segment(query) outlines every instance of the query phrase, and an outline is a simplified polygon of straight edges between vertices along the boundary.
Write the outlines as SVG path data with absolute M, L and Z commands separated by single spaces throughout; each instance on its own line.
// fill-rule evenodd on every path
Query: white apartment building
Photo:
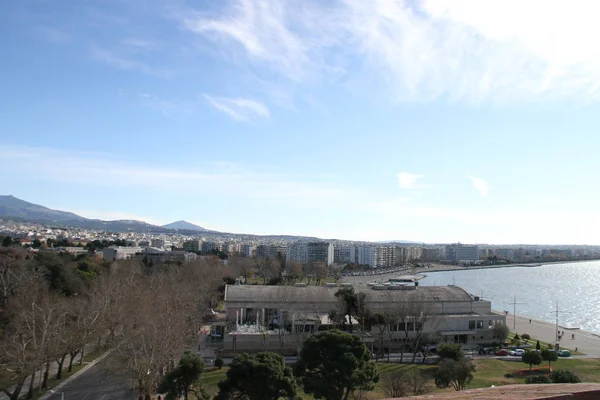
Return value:
M 356 248 L 356 263 L 362 265 L 367 265 L 372 268 L 376 268 L 376 263 L 375 246 L 371 245 L 357 245 Z
M 453 262 L 468 262 L 475 261 L 479 260 L 479 245 L 467 245 L 456 243 L 457 244 L 446 245 L 446 260 Z

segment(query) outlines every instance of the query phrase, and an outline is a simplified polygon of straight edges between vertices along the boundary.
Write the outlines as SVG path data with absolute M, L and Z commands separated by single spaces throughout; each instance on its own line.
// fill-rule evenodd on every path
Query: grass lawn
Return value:
M 474 360 L 477 369 L 473 380 L 469 386 L 470 389 L 515 384 L 524 384 L 525 377 L 505 377 L 506 374 L 512 374 L 519 370 L 526 370 L 530 367 L 523 362 L 505 361 L 490 358 Z M 552 369 L 567 369 L 573 371 L 584 382 L 600 382 L 600 359 L 560 359 L 552 363 Z M 226 378 L 227 366 L 220 370 L 213 368 L 209 368 L 201 375 L 201 380 L 210 395 L 214 396 L 218 391 L 218 382 Z M 413 368 L 413 364 L 377 363 L 379 371 L 382 374 Z M 417 364 L 416 367 L 426 372 L 432 379 L 429 393 L 442 392 L 433 385 L 433 375 L 437 367 L 435 366 Z M 377 383 L 374 391 L 365 394 L 365 398 L 369 400 L 375 400 L 387 398 L 381 389 L 381 384 Z M 303 399 L 310 400 L 314 398 L 301 391 L 300 394 Z M 543 368 L 548 367 L 546 362 L 536 367 Z M 450 391 L 453 389 L 445 389 L 442 391 Z

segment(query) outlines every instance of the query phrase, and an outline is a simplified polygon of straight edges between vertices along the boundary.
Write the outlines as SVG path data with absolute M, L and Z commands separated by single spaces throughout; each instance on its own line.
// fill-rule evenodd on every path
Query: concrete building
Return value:
M 164 240 L 159 238 L 154 238 L 156 239 L 151 239 L 150 243 L 150 247 L 159 248 L 165 248 L 165 242 Z
M 240 252 L 246 257 L 251 257 L 255 255 L 256 246 L 249 244 L 242 244 L 240 247 Z
M 317 262 L 324 262 L 327 266 L 331 266 L 334 261 L 334 247 L 332 243 L 328 242 L 311 242 L 307 244 L 307 254 L 308 262 L 316 263 Z
M 499 258 L 509 261 L 514 261 L 515 259 L 515 253 L 514 249 L 506 248 L 500 248 L 494 250 L 494 254 Z
M 271 351 L 280 351 L 286 354 L 295 354 L 305 339 L 313 333 L 331 328 L 333 323 L 328 318 L 330 311 L 338 309 L 338 301 L 335 295 L 340 286 L 301 286 L 228 285 L 225 290 L 225 310 L 231 329 L 224 335 L 224 356 L 245 351 L 261 351 L 266 348 Z M 392 334 L 391 341 L 387 333 L 381 337 L 377 325 L 363 334 L 363 340 L 370 346 L 382 340 L 385 346 L 404 340 L 408 331 L 408 344 L 413 344 L 419 334 L 425 335 L 430 343 L 450 342 L 459 343 L 467 349 L 500 340 L 495 336 L 493 326 L 506 323 L 506 315 L 492 312 L 490 302 L 471 295 L 457 286 L 396 286 L 392 289 L 381 285 L 357 290 L 365 295 L 366 305 L 372 312 L 385 313 L 396 316 L 398 321 L 391 329 Z
M 287 246 L 284 244 L 270 244 L 268 245 L 265 244 L 257 246 L 256 251 L 256 256 L 263 258 L 276 259 L 280 258 L 285 261 L 287 253 Z
M 446 261 L 462 263 L 460 262 L 471 262 L 479 260 L 479 246 L 475 245 L 466 245 L 457 243 L 455 244 L 447 245 L 445 249 L 446 251 Z
M 304 242 L 296 242 L 288 245 L 288 251 L 287 256 L 289 260 L 294 260 L 300 263 L 304 264 L 308 262 L 308 244 Z
M 372 245 L 358 245 L 356 252 L 356 263 L 360 265 L 367 265 L 372 268 L 375 268 L 376 264 L 375 255 L 375 247 Z
M 110 246 L 102 250 L 104 260 L 109 262 L 113 262 L 117 260 L 129 259 L 133 259 L 136 255 L 142 253 L 143 249 L 140 247 L 130 247 Z
M 334 245 L 334 264 L 342 264 L 355 263 L 356 257 L 356 246 L 352 245 Z
M 422 248 L 422 250 L 421 261 L 428 262 L 436 262 L 440 261 L 445 260 L 445 256 L 444 249 L 443 249 L 439 247 L 432 247 L 428 248 Z
M 191 240 L 183 242 L 183 247 L 184 251 L 197 253 L 202 251 L 202 244 L 203 244 L 202 240 L 194 239 L 196 240 Z
M 202 250 L 201 250 L 203 254 L 207 254 L 213 251 L 214 250 L 220 251 L 220 247 L 218 243 L 212 242 L 207 241 L 202 243 Z
M 139 257 L 146 257 L 149 261 L 158 262 L 174 262 L 178 261 L 185 262 L 196 260 L 197 256 L 195 253 L 188 252 L 184 251 L 164 251 L 166 250 L 150 247 L 146 247 L 143 251 Z

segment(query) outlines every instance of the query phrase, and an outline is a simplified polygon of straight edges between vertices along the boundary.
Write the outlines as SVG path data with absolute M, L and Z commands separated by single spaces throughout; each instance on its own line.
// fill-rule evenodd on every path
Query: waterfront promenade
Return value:
M 564 331 L 562 339 L 558 342 L 561 348 L 573 350 L 576 348 L 587 357 L 594 358 L 600 358 L 600 335 L 576 329 L 568 329 L 573 327 L 561 326 L 559 319 L 559 324 L 558 331 Z M 556 343 L 556 324 L 539 320 L 532 319 L 530 324 L 530 318 L 516 315 L 516 329 L 513 329 L 515 319 L 513 314 L 509 313 L 506 318 L 506 322 L 511 331 L 515 331 L 520 335 L 527 333 L 532 337 L 545 342 Z M 572 334 L 576 336 L 572 340 Z M 501 313 L 501 311 L 496 312 Z

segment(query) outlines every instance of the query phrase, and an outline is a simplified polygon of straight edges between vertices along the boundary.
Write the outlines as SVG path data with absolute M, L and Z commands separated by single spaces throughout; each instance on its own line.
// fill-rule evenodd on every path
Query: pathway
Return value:
M 561 348 L 566 348 L 572 350 L 576 348 L 587 356 L 595 358 L 600 358 L 600 335 L 589 332 L 576 329 L 569 329 L 560 325 L 560 320 L 558 330 L 564 333 L 562 339 L 558 342 Z M 516 332 L 520 335 L 526 333 L 535 338 L 545 342 L 556 343 L 556 324 L 534 319 L 517 315 L 516 320 Z M 506 322 L 511 331 L 515 331 L 513 328 L 515 322 L 514 315 L 510 313 L 506 317 Z M 572 340 L 572 334 L 576 336 Z
M 54 379 L 58 370 L 58 364 L 55 362 L 51 362 L 49 370 L 49 378 Z M 35 378 L 33 384 L 36 391 L 40 384 L 40 376 L 43 380 L 44 369 L 40 371 L 36 371 Z M 31 384 L 31 378 L 28 378 L 21 392 L 21 397 L 25 396 Z M 94 344 L 89 344 L 85 346 L 84 356 L 89 353 L 95 351 L 96 345 Z M 68 355 L 64 362 L 63 369 L 63 374 L 67 372 L 70 358 Z M 77 365 L 82 357 L 80 352 L 74 359 L 73 365 Z M 9 400 L 9 398 L 4 392 L 0 392 L 0 400 Z M 14 387 L 12 387 L 8 390 L 11 392 L 13 391 Z M 45 392 L 47 390 L 43 388 L 41 392 Z

